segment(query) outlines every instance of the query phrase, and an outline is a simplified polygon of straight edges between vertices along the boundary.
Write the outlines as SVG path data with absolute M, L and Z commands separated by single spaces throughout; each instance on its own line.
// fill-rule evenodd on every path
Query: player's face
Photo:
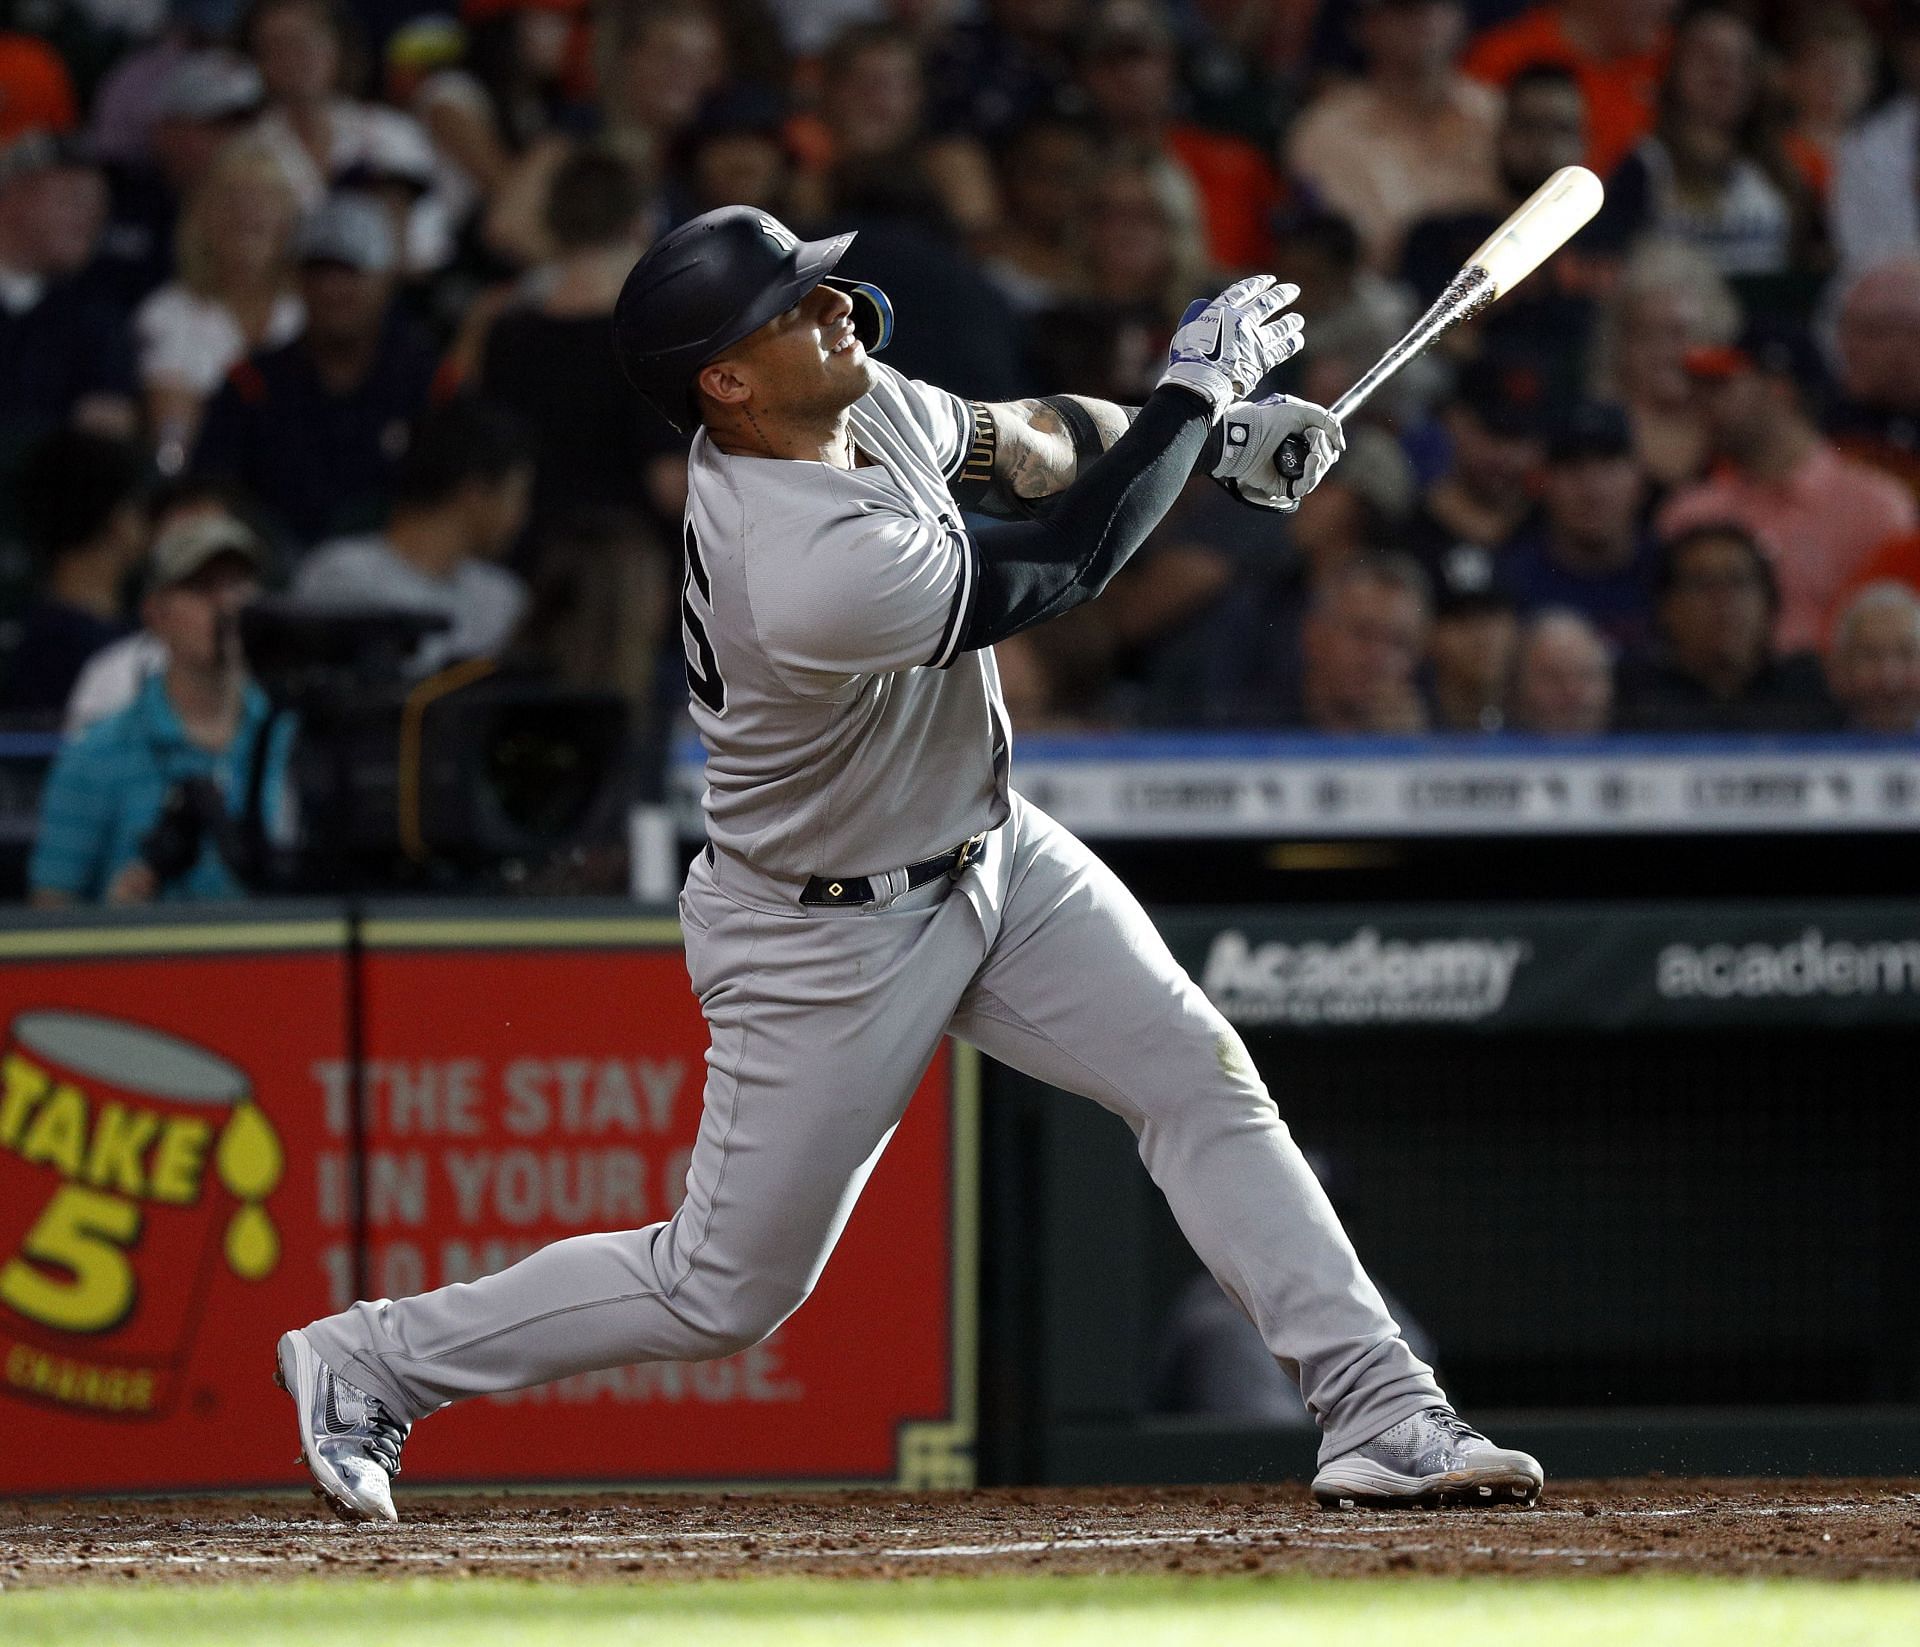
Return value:
M 810 419 L 835 414 L 861 398 L 872 387 L 873 369 L 853 329 L 851 301 L 845 294 L 823 284 L 747 338 L 728 358 L 733 369 L 752 391 L 748 403 L 780 418 Z

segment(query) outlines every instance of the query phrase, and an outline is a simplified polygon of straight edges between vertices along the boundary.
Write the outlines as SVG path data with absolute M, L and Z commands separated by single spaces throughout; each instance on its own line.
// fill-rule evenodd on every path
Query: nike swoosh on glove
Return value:
M 1205 399 L 1216 422 L 1232 403 L 1251 391 L 1268 372 L 1302 348 L 1304 323 L 1300 316 L 1279 313 L 1298 296 L 1298 286 L 1278 283 L 1272 275 L 1256 275 L 1237 281 L 1212 301 L 1198 300 L 1188 308 L 1171 342 L 1168 367 L 1156 387 L 1173 382 Z
M 1222 454 L 1211 474 L 1235 498 L 1257 507 L 1291 514 L 1302 498 L 1316 486 L 1345 450 L 1343 426 L 1321 406 L 1284 395 L 1272 395 L 1255 402 L 1237 402 L 1228 408 L 1222 419 Z M 1306 450 L 1304 470 L 1297 478 L 1281 475 L 1276 461 L 1283 443 L 1295 434 L 1302 436 Z

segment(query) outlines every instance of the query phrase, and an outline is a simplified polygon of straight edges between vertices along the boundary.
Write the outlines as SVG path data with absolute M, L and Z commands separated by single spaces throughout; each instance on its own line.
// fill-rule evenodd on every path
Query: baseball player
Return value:
M 1294 288 L 1255 276 L 1188 310 L 1157 388 L 1137 410 L 1071 396 L 973 405 L 876 362 L 893 324 L 884 294 L 832 274 L 854 236 L 804 242 L 766 213 L 734 206 L 698 218 L 655 243 L 629 275 L 615 317 L 615 345 L 628 375 L 673 421 L 692 430 L 682 615 L 693 715 L 708 751 L 707 846 L 693 862 L 680 903 L 689 971 L 711 1033 L 704 1110 L 680 1209 L 663 1224 L 561 1240 L 499 1274 L 403 1300 L 362 1302 L 279 1339 L 278 1378 L 294 1397 L 302 1453 L 319 1491 L 343 1516 L 397 1520 L 389 1488 L 410 1425 L 451 1401 L 634 1362 L 724 1357 L 764 1339 L 806 1299 L 941 1037 L 950 1033 L 1040 1080 L 1089 1097 L 1123 1117 L 1190 1242 L 1292 1376 L 1324 1432 L 1315 1492 L 1328 1505 L 1537 1499 L 1541 1467 L 1467 1428 L 1398 1332 L 1234 1031 L 1178 965 L 1131 893 L 1078 840 L 1009 787 L 1010 736 L 991 645 L 1097 596 L 1201 465 L 1254 506 L 1290 510 L 1339 455 L 1340 426 L 1320 408 L 1283 397 L 1244 398 L 1302 342 Z M 1295 432 L 1311 454 L 1297 482 L 1280 479 L 1273 454 Z

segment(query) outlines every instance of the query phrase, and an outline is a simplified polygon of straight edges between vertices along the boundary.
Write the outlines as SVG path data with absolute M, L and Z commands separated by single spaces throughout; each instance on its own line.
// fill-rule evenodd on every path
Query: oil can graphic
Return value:
M 234 1284 L 264 1279 L 280 1261 L 280 1237 L 266 1203 L 285 1173 L 283 1148 L 243 1069 L 203 1047 L 144 1024 L 80 1012 L 33 1009 L 15 1016 L 0 1050 L 0 1384 L 7 1392 L 105 1416 L 151 1418 L 165 1415 L 177 1397 L 199 1323 L 207 1307 L 245 1307 Z

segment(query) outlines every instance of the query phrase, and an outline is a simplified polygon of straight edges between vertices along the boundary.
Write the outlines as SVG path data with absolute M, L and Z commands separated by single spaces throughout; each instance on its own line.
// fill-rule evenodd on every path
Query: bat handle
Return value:
M 1276 454 L 1275 461 L 1277 473 L 1283 480 L 1298 480 L 1304 476 L 1309 453 L 1305 436 L 1297 433 L 1284 438 Z M 1345 418 L 1368 399 L 1375 384 L 1364 379 L 1336 400 L 1328 409 L 1330 415 L 1344 426 Z
M 1298 480 L 1304 476 L 1308 453 L 1304 436 L 1292 433 L 1283 440 L 1275 456 L 1277 474 L 1284 480 Z

